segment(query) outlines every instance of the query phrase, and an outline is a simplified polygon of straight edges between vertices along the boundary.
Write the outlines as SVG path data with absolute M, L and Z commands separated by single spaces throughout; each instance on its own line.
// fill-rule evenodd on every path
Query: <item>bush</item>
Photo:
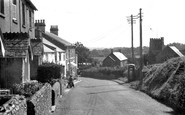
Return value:
M 13 90 L 14 94 L 24 95 L 26 97 L 30 97 L 35 94 L 38 90 L 42 88 L 43 84 L 38 82 L 26 82 L 28 83 L 14 84 L 13 86 Z
M 180 57 L 178 58 L 173 58 L 159 65 L 155 65 L 150 68 L 148 68 L 145 78 L 143 79 L 143 83 L 141 89 L 142 90 L 154 97 L 169 104 L 171 106 L 176 110 L 180 110 L 184 111 L 185 109 L 185 67 L 185 59 L 184 57 Z
M 42 65 L 38 67 L 37 74 L 37 80 L 40 82 L 44 83 L 46 82 L 50 83 L 52 80 L 53 79 L 57 79 L 61 78 L 61 75 L 63 67 L 64 66 L 52 63 L 43 63 Z
M 120 77 L 124 76 L 124 74 L 127 69 L 126 65 L 125 67 L 93 67 L 89 69 L 83 70 L 82 72 L 82 76 L 93 77 L 102 77 L 109 76 L 110 78 L 111 75 L 115 77 Z

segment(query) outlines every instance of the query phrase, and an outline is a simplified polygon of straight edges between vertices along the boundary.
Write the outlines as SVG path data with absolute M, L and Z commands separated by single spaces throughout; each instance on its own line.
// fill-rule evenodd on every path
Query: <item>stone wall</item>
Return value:
M 0 112 L 0 114 L 2 113 L 4 115 L 27 115 L 27 110 L 26 99 L 22 96 L 17 95 L 10 97 L 11 99 L 6 102 L 6 103 L 1 106 L 2 107 L 0 108 L 5 110 L 2 110 L 2 112 Z M 2 96 L 5 97 L 7 96 Z
M 34 105 L 35 115 L 49 115 L 50 113 L 49 114 L 51 107 L 51 91 L 52 89 L 50 84 L 46 83 L 43 87 L 32 96 L 30 100 L 33 104 Z
M 57 82 L 53 84 L 52 89 L 53 91 L 54 89 L 55 95 L 55 103 L 57 103 L 60 97 L 60 84 L 61 83 Z M 52 96 L 52 98 L 53 98 L 53 97 Z

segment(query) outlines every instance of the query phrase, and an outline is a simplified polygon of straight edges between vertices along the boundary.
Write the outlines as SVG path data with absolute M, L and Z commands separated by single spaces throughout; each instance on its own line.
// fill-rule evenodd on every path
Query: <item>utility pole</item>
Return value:
M 133 41 L 133 15 L 131 15 L 131 43 L 132 49 L 131 47 L 132 51 L 132 63 L 134 64 L 135 63 L 134 58 L 134 54 Z
M 128 18 L 131 18 L 127 20 L 130 22 L 131 26 L 131 44 L 132 58 L 132 62 L 134 65 L 135 62 L 134 57 L 134 53 L 133 40 L 133 26 L 134 22 L 133 18 L 134 20 L 133 15 L 132 15 Z
M 142 85 L 142 78 L 143 74 L 142 76 L 143 62 L 142 49 L 142 9 L 140 8 L 139 16 L 140 20 L 140 82 Z

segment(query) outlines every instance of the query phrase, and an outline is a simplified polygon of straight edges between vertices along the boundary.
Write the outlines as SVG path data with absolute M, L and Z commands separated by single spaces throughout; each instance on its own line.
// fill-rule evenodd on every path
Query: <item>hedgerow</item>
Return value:
M 56 64 L 52 63 L 44 63 L 38 67 L 37 74 L 37 79 L 38 81 L 43 83 L 47 82 L 49 83 L 53 81 L 53 79 L 60 79 L 61 77 L 63 66 L 61 65 Z

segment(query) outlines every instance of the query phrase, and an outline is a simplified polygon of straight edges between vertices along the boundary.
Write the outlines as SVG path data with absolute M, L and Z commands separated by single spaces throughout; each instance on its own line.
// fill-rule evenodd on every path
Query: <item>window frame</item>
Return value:
M 33 11 L 29 10 L 29 27 L 32 28 L 32 12 Z M 30 30 L 31 30 L 31 29 L 30 28 Z
M 5 8 L 4 10 L 5 3 L 4 5 L 4 0 L 0 0 L 0 14 L 6 14 L 5 13 Z M 2 15 L 0 15 L 0 16 L 1 16 Z
M 17 5 L 17 0 L 12 0 L 12 4 L 15 5 Z
M 26 10 L 25 5 L 26 4 L 22 3 L 22 26 L 25 27 L 26 23 Z

